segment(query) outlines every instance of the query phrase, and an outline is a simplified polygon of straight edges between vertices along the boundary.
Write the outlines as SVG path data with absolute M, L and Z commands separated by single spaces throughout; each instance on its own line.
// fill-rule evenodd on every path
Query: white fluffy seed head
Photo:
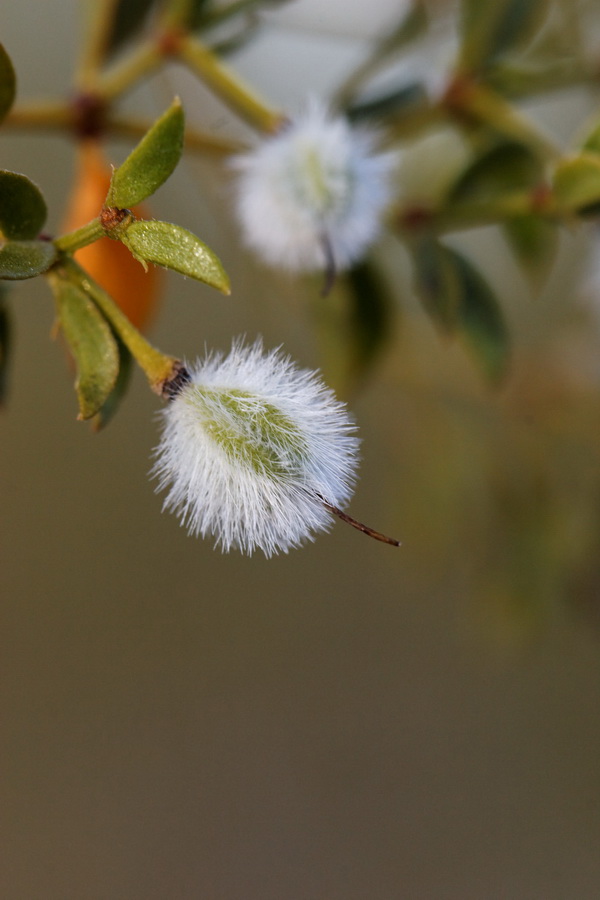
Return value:
M 245 242 L 269 264 L 299 271 L 319 270 L 328 267 L 330 255 L 337 269 L 346 268 L 360 258 L 379 234 L 382 213 L 389 201 L 391 174 L 396 158 L 391 154 L 375 154 L 375 135 L 370 131 L 353 128 L 345 118 L 332 118 L 320 102 L 311 100 L 303 114 L 276 135 L 266 139 L 252 151 L 233 160 L 238 171 L 237 194 L 237 211 Z
M 164 428 L 152 473 L 159 479 L 158 490 L 167 489 L 164 507 L 179 514 L 191 534 L 212 535 L 224 551 L 235 548 L 249 554 L 260 548 L 267 557 L 300 545 L 306 539 L 313 539 L 313 533 L 328 529 L 333 520 L 321 500 L 339 508 L 345 506 L 351 496 L 356 467 L 358 440 L 346 409 L 312 371 L 299 369 L 279 351 L 264 352 L 260 340 L 250 347 L 235 342 L 229 355 L 212 354 L 189 369 L 191 379 L 163 411 Z

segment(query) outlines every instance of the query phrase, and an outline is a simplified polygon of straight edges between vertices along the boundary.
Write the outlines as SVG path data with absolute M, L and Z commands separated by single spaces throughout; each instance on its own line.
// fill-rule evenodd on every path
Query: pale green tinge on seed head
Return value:
M 276 479 L 288 476 L 297 477 L 301 472 L 308 454 L 308 447 L 300 431 L 292 420 L 273 404 L 252 393 L 236 389 L 213 389 L 192 385 L 184 393 L 186 402 L 193 406 L 199 416 L 198 423 L 207 435 L 213 439 L 233 464 L 249 467 L 256 473 Z

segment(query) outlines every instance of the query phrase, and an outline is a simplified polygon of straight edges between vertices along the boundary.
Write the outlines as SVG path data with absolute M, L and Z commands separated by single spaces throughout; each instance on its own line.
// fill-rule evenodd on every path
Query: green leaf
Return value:
M 458 252 L 431 238 L 425 238 L 415 248 L 417 289 L 434 320 L 447 332 L 460 337 L 475 358 L 487 377 L 492 381 L 498 381 L 505 372 L 509 354 L 509 335 L 499 306 L 492 289 L 476 269 Z
M 77 286 L 64 280 L 57 274 L 49 278 L 56 299 L 59 323 L 76 363 L 77 375 L 75 384 L 79 405 L 79 419 L 89 419 L 98 413 L 107 401 L 116 383 L 119 370 L 119 353 L 116 342 L 109 324 L 89 297 Z
M 182 154 L 185 123 L 183 109 L 178 98 L 165 113 L 155 123 L 121 166 L 114 171 L 105 204 L 110 207 L 127 208 L 134 206 L 155 192 L 169 177 L 177 165 Z
M 102 406 L 92 419 L 92 427 L 95 432 L 104 428 L 114 417 L 129 386 L 132 373 L 132 355 L 117 335 L 113 333 L 118 348 L 119 358 L 119 370 L 115 384 Z
M 45 201 L 38 187 L 24 175 L 0 169 L 0 231 L 6 239 L 27 240 L 37 237 L 46 220 L 47 210 Z
M 462 43 L 460 56 L 461 68 L 469 72 L 477 72 L 484 68 L 492 61 L 506 52 L 521 48 L 529 42 L 540 27 L 548 11 L 547 0 L 461 0 L 461 21 Z
M 458 319 L 461 302 L 462 282 L 451 252 L 444 245 L 432 238 L 424 238 L 415 245 L 414 252 L 416 286 L 421 300 L 438 327 L 447 332 L 454 332 Z
M 506 221 L 503 226 L 506 238 L 518 261 L 525 271 L 535 289 L 539 289 L 543 284 L 556 258 L 559 237 L 557 224 L 533 214 L 519 215 Z
M 593 154 L 582 154 L 582 155 L 561 161 L 556 168 L 554 182 L 554 193 L 557 203 L 568 210 L 582 214 L 596 214 L 600 203 L 600 156 Z
M 582 151 L 585 153 L 600 155 L 600 122 L 598 122 L 585 139 L 581 147 Z
M 447 203 L 453 205 L 466 201 L 482 203 L 490 202 L 510 191 L 517 191 L 531 188 L 539 182 L 543 174 L 543 166 L 539 158 L 527 147 L 514 141 L 505 141 L 487 150 L 468 165 L 459 176 L 451 188 L 447 197 Z
M 366 260 L 351 268 L 347 275 L 347 281 L 350 292 L 349 331 L 350 369 L 354 379 L 362 379 L 371 369 L 378 358 L 391 330 L 391 305 L 388 292 L 377 268 L 373 263 Z
M 9 313 L 2 294 L 0 294 L 0 406 L 4 403 L 6 397 L 8 380 L 9 363 L 11 352 L 11 343 L 12 331 Z
M 187 28 L 193 31 L 199 29 L 203 24 L 206 17 L 206 7 L 211 4 L 205 0 L 188 0 L 188 10 L 185 21 L 185 24 Z
M 119 238 L 142 264 L 153 263 L 173 270 L 214 287 L 226 295 L 230 293 L 229 280 L 218 257 L 201 241 L 193 234 L 180 226 L 155 220 L 140 220 L 132 223 Z
M 8 241 L 1 245 L 0 254 L 0 279 L 13 280 L 22 280 L 34 277 L 48 270 L 55 260 L 57 255 L 57 251 L 51 242 L 41 241 Z
M 454 258 L 459 271 L 462 284 L 462 294 L 458 328 L 464 342 L 490 381 L 497 382 L 502 378 L 506 371 L 510 350 L 509 334 L 497 299 L 491 288 L 481 275 L 465 258 L 454 252 Z
M 423 104 L 427 97 L 427 93 L 423 85 L 419 82 L 413 82 L 376 98 L 354 104 L 346 110 L 347 117 L 353 121 L 358 121 L 363 119 L 388 117 L 402 114 Z
M 16 75 L 11 60 L 2 44 L 0 44 L 0 123 L 4 118 L 12 106 L 15 98 L 16 90 Z

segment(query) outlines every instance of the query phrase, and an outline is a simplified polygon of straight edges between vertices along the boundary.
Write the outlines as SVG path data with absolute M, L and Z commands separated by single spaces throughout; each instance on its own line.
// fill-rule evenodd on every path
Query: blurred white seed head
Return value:
M 390 199 L 391 177 L 395 155 L 375 153 L 375 135 L 370 131 L 353 127 L 342 117 L 332 118 L 320 102 L 314 99 L 307 104 L 306 111 L 274 136 L 266 139 L 252 151 L 233 160 L 238 171 L 237 210 L 245 242 L 271 265 L 305 271 L 326 269 L 332 261 L 337 269 L 346 268 L 361 257 L 380 232 L 382 214 Z
M 213 354 L 189 368 L 191 379 L 164 409 L 164 428 L 152 473 L 159 479 L 158 490 L 168 489 L 163 507 L 178 513 L 191 534 L 214 535 L 217 545 L 226 551 L 234 547 L 248 554 L 259 548 L 268 556 L 300 545 L 306 539 L 313 539 L 313 533 L 328 529 L 334 519 L 321 500 L 339 508 L 345 506 L 350 498 L 356 469 L 358 440 L 345 406 L 339 402 L 314 372 L 299 369 L 279 351 L 264 352 L 260 341 L 249 347 L 235 342 L 229 355 Z

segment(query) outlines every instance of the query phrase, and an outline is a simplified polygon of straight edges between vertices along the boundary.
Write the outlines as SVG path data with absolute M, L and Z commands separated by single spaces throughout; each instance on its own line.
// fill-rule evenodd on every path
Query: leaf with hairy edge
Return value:
M 47 210 L 45 201 L 39 189 L 33 182 L 24 175 L 0 169 L 0 231 L 5 238 L 17 240 L 28 240 L 37 237 L 46 220 Z
M 79 419 L 89 419 L 100 411 L 115 387 L 119 370 L 119 353 L 116 341 L 108 323 L 91 299 L 77 286 L 65 281 L 58 275 L 52 274 L 49 278 L 56 299 L 59 323 L 76 363 L 77 375 L 75 384 L 79 405 Z
M 97 432 L 105 427 L 112 419 L 118 410 L 130 383 L 132 372 L 132 355 L 116 334 L 112 333 L 118 347 L 119 359 L 119 372 L 113 388 L 100 409 L 93 417 L 91 424 L 93 431 Z
M 22 280 L 34 277 L 48 270 L 57 257 L 57 251 L 52 243 L 45 241 L 7 241 L 0 245 L 0 279 L 13 280 Z
M 207 284 L 226 294 L 230 293 L 229 280 L 218 257 L 196 236 L 182 227 L 169 223 L 153 220 L 142 220 L 132 223 L 119 238 L 142 264 L 153 263 L 173 270 Z
M 169 109 L 158 119 L 123 163 L 114 171 L 106 200 L 107 207 L 129 208 L 139 203 L 155 192 L 168 178 L 176 167 L 182 154 L 185 123 L 184 113 L 180 102 L 177 98 Z
M 497 382 L 505 372 L 509 354 L 509 336 L 501 311 L 493 291 L 477 270 L 455 250 L 432 238 L 426 238 L 414 247 L 417 289 L 426 307 L 436 322 L 448 333 L 461 337 L 489 379 Z
M 4 119 L 6 115 L 12 107 L 15 97 L 16 91 L 16 75 L 11 60 L 2 44 L 0 44 L 0 122 Z

